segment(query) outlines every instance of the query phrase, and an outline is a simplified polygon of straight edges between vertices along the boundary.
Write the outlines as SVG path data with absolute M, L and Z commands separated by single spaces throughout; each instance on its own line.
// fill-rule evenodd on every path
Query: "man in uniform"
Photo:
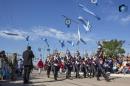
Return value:
M 60 68 L 60 66 L 59 65 L 61 61 L 60 60 L 59 54 L 58 51 L 57 51 L 54 56 L 53 63 L 53 68 L 54 78 L 56 81 L 58 76 L 58 72 Z
M 76 51 L 75 62 L 75 68 L 76 74 L 76 78 L 80 78 L 80 73 L 79 75 L 80 69 L 81 59 L 80 52 L 78 51 Z
M 47 71 L 47 77 L 50 78 L 50 74 L 52 65 L 52 55 L 49 55 L 46 60 L 45 63 L 45 67 Z
M 97 73 L 97 80 L 100 81 L 100 78 L 99 78 L 102 74 L 103 76 L 104 77 L 106 81 L 110 81 L 110 80 L 106 73 L 105 72 L 104 68 L 103 67 L 103 54 L 102 47 L 99 47 L 97 53 L 96 65 Z
M 84 78 L 86 78 L 87 71 L 87 67 L 86 63 L 85 58 L 82 58 L 81 66 L 81 70 L 83 73 Z
M 67 69 L 66 74 L 66 79 L 70 78 L 71 76 L 71 72 L 73 68 L 73 63 L 72 65 L 73 57 L 71 55 L 70 51 L 67 51 L 66 53 L 65 60 L 66 71 Z

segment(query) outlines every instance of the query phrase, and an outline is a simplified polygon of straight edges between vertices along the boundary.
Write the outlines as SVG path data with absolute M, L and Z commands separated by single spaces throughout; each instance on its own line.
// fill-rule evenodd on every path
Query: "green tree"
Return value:
M 112 57 L 110 58 L 117 57 L 119 55 L 123 55 L 125 52 L 125 48 L 124 50 L 123 45 L 125 41 L 119 40 L 111 40 L 109 41 L 102 41 L 102 45 L 101 43 L 105 56 L 108 57 Z

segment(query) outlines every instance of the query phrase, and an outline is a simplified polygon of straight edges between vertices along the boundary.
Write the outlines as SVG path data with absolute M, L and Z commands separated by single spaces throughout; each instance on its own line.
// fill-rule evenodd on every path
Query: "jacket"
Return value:
M 23 57 L 24 61 L 23 62 L 24 66 L 32 66 L 33 64 L 32 60 L 34 57 L 33 51 L 31 50 L 27 50 L 23 52 Z

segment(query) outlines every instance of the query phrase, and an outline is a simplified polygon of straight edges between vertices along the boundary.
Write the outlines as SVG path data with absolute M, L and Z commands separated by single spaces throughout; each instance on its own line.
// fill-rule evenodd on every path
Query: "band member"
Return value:
M 81 70 L 83 73 L 84 78 L 86 78 L 87 70 L 87 68 L 85 58 L 82 58 L 81 66 Z
M 52 56 L 48 56 L 45 62 L 45 67 L 47 71 L 47 76 L 49 79 L 51 70 L 52 64 L 52 59 L 51 61 L 52 57 L 51 59 Z
M 97 80 L 100 81 L 100 76 L 103 75 L 103 77 L 104 77 L 106 81 L 110 81 L 110 80 L 106 73 L 105 74 L 105 70 L 103 68 L 103 51 L 101 46 L 99 49 L 98 47 L 97 56 L 96 62 L 97 76 Z
M 70 51 L 67 51 L 66 53 L 65 60 L 66 72 L 66 79 L 70 78 L 71 77 L 71 73 L 73 69 L 73 63 L 72 65 L 73 57 L 71 55 Z
M 76 51 L 75 62 L 75 68 L 76 74 L 76 78 L 80 78 L 80 73 L 79 75 L 80 70 L 80 66 L 81 60 L 80 52 L 78 51 Z
M 61 61 L 60 60 L 59 53 L 58 52 L 54 55 L 53 64 L 53 69 L 54 79 L 57 80 L 58 74 L 59 68 L 60 70 L 60 65 L 59 65 Z
M 93 59 L 94 58 L 89 58 L 88 61 L 88 66 L 89 76 L 90 78 L 95 76 L 95 63 Z

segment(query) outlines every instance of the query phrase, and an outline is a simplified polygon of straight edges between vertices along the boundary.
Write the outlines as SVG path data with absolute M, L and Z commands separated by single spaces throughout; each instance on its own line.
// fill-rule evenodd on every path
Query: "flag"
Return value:
M 47 38 L 43 39 L 42 37 L 41 40 L 45 40 L 44 41 L 47 46 L 48 48 L 49 46 L 49 44 Z
M 46 38 L 45 37 L 44 41 L 49 48 L 49 46 L 48 39 Z
M 41 48 L 38 48 L 38 51 L 41 52 Z
M 81 37 L 80 41 L 84 44 L 86 45 L 87 44 L 86 41 L 84 41 Z
M 47 50 L 49 53 L 50 49 L 50 48 L 48 48 Z
M 78 40 L 76 44 L 77 45 L 79 45 L 81 36 L 80 37 L 79 25 L 78 26 Z
M 59 40 L 59 44 L 60 43 L 62 48 L 66 46 L 65 45 L 64 41 Z
M 83 44 L 88 44 L 82 39 L 84 38 L 81 38 L 80 30 L 79 29 L 79 25 L 78 28 L 78 39 L 77 44 L 78 46 L 81 41 Z
M 76 44 L 77 45 L 79 45 L 80 41 L 78 40 Z
M 78 26 L 78 41 L 80 41 L 81 35 L 80 37 L 79 25 Z
M 42 58 L 42 54 L 40 54 L 40 58 Z
M 89 14 L 93 16 L 98 20 L 102 19 L 96 15 L 96 14 L 85 7 L 84 5 L 80 4 L 79 3 L 79 8 L 80 6 L 83 10 L 84 11 Z
M 74 46 L 74 43 L 71 41 L 67 41 L 67 43 L 72 44 L 70 45 Z
M 91 26 L 89 21 L 86 21 L 83 17 L 79 16 L 78 19 L 83 25 L 84 29 L 85 27 L 86 32 L 90 31 Z
M 29 37 L 31 36 L 27 36 L 26 39 L 26 41 L 29 41 Z

